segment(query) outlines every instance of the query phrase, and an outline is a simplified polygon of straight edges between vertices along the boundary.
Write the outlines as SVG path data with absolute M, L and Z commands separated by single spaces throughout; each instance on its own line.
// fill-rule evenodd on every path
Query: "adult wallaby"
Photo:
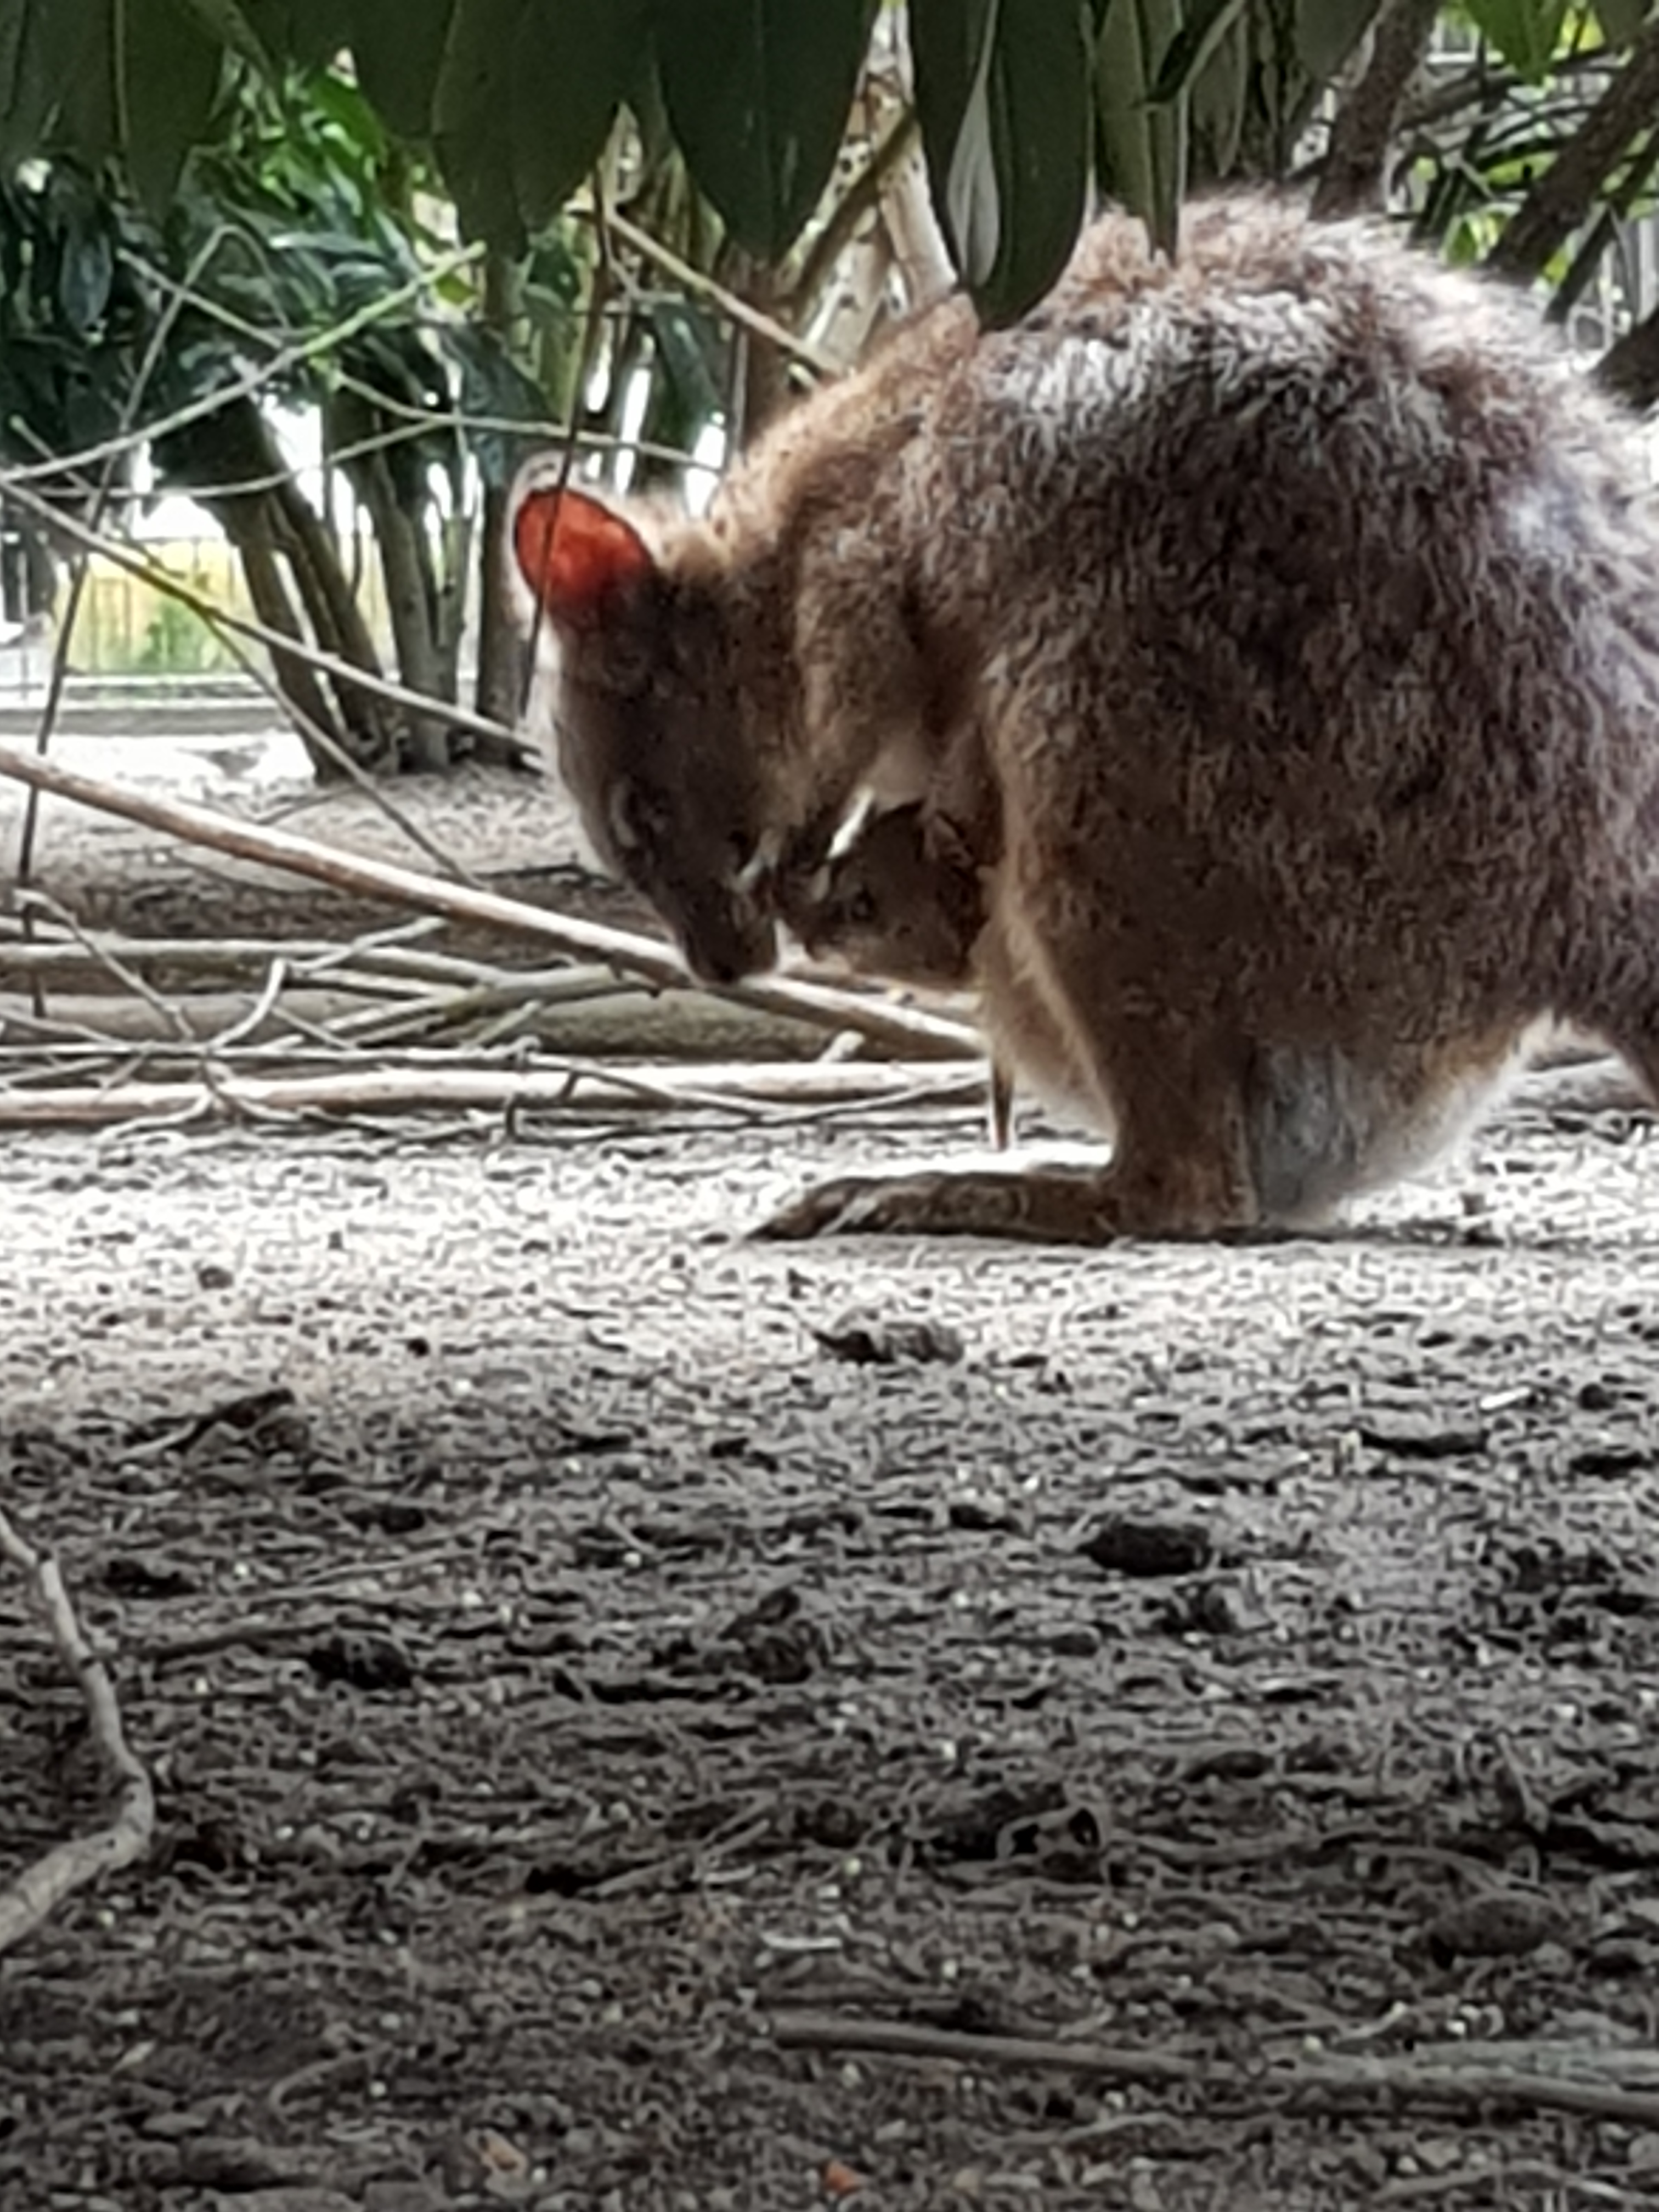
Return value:
M 1112 1136 L 1110 1163 L 1087 1176 L 1049 1168 L 839 1181 L 811 1193 L 770 1227 L 963 1230 L 1082 1241 L 1308 1222 L 1420 1164 L 1491 1098 L 1552 1018 L 1598 1033 L 1659 1087 L 1659 531 L 1632 428 L 1587 386 L 1523 299 L 1419 258 L 1370 223 L 1316 224 L 1286 201 L 1248 195 L 1193 205 L 1173 261 L 1152 256 L 1137 222 L 1112 216 L 1091 228 L 1050 299 L 1011 329 L 982 333 L 961 301 L 922 313 L 861 370 L 793 410 L 729 476 L 704 520 L 629 520 L 528 473 L 514 503 L 516 565 L 561 646 L 558 757 L 601 854 L 659 906 L 698 973 L 724 981 L 770 962 L 780 885 L 824 852 L 856 793 L 928 810 L 969 763 L 997 836 L 973 958 L 994 1044 Z

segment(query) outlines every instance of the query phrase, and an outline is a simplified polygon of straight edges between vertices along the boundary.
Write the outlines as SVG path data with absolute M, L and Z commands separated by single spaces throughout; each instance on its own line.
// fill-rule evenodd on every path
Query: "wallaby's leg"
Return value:
M 1586 988 L 1571 997 L 1562 1011 L 1600 1036 L 1625 1060 L 1656 1105 L 1659 1105 L 1659 894 L 1631 898 L 1613 924 L 1584 932 L 1593 947 L 1594 973 Z
M 1152 1019 L 1115 1025 L 1110 1065 L 1119 1139 L 1110 1163 L 1100 1170 L 962 1170 L 889 1178 L 848 1176 L 820 1185 L 763 1224 L 759 1235 L 782 1239 L 850 1232 L 963 1234 L 1091 1245 L 1122 1237 L 1183 1237 L 1257 1225 L 1261 1217 L 1245 1163 L 1242 1102 L 1230 1054 L 1196 1050 L 1184 1029 Z
M 988 1087 L 988 1128 L 994 1148 L 1000 1152 L 1009 1150 L 1012 1128 L 1014 1077 L 1012 1068 L 994 1052 L 989 1064 Z

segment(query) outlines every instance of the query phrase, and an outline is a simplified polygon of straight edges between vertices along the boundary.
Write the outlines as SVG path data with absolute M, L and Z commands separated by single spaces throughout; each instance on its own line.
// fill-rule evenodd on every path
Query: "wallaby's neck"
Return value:
M 923 599 L 923 552 L 940 519 L 921 510 L 913 461 L 928 434 L 931 398 L 975 341 L 972 316 L 963 302 L 951 301 L 923 315 L 890 340 L 866 368 L 805 399 L 732 469 L 706 518 L 684 530 L 672 559 L 703 574 L 718 592 L 726 623 L 738 726 L 732 736 L 759 772 L 773 805 L 769 818 L 793 835 L 842 813 L 860 787 L 873 787 L 889 804 L 921 795 L 945 738 L 940 704 L 954 681 L 953 655 L 935 632 Z

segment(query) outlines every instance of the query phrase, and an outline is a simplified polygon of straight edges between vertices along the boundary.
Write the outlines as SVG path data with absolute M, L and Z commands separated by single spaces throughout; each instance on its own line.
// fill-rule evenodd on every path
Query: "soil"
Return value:
M 1064 1253 L 945 1242 L 768 1246 L 743 1234 L 814 1176 L 959 1152 L 971 1127 L 932 1119 L 500 1127 L 463 1122 L 1 1138 L 0 1503 L 60 1566 L 158 1792 L 154 1850 L 72 1899 L 0 1962 L 0 2203 L 10 2212 L 431 2212 L 459 2204 L 781 2212 L 827 2203 L 1285 2212 L 1388 2204 L 1538 2207 L 1659 2202 L 1659 1156 L 1648 1116 L 1514 1108 L 1455 1162 L 1322 1240 Z M 9 1570 L 0 1620 L 0 1883 L 108 1814 L 78 1689 Z M 799 2013 L 1114 2047 L 1143 2063 L 1140 2080 L 983 2058 L 790 2047 Z M 1622 2115 L 1537 2110 L 1533 2098 L 1294 2093 L 1290 2069 L 1413 2062 L 1626 2085 Z

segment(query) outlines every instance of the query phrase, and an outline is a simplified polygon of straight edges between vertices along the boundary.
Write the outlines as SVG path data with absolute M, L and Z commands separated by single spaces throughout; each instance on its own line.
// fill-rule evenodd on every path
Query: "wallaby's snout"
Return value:
M 688 968 L 701 982 L 727 987 L 775 966 L 777 956 L 776 925 L 751 896 L 737 891 L 725 894 L 704 889 L 678 902 L 667 893 L 660 901 Z

